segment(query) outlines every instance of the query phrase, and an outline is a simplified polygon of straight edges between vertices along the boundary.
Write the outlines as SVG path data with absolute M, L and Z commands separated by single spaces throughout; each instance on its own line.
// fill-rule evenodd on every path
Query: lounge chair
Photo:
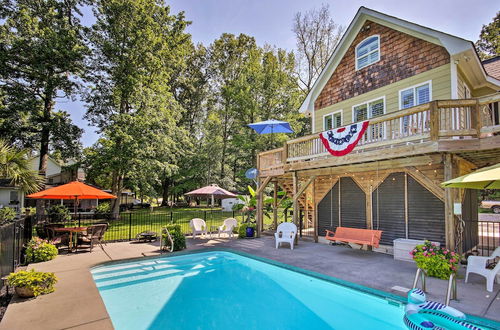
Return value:
M 76 249 L 81 246 L 88 246 L 91 253 L 95 244 L 97 244 L 103 249 L 104 249 L 102 245 L 103 241 L 102 240 L 106 231 L 107 231 L 109 225 L 106 222 L 101 224 L 97 224 L 87 227 L 86 233 L 78 237 L 78 241 Z
M 234 229 L 237 225 L 237 220 L 233 218 L 227 218 L 226 220 L 225 218 L 223 225 L 219 226 L 218 229 L 218 237 L 220 238 L 221 233 L 226 233 L 231 239 L 233 236 L 233 231 Z
M 285 222 L 278 225 L 277 232 L 273 235 L 275 235 L 276 245 L 276 249 L 278 249 L 279 245 L 284 242 L 290 244 L 290 247 L 293 251 L 295 238 L 297 233 L 297 229 L 296 225 L 292 223 Z
M 204 234 L 206 238 L 207 234 L 207 227 L 206 223 L 203 219 L 197 218 L 191 219 L 189 225 L 192 230 L 192 237 L 195 238 L 197 234 Z
M 486 285 L 487 291 L 492 292 L 493 290 L 493 286 L 496 276 L 500 271 L 500 262 L 497 262 L 495 267 L 492 269 L 485 268 L 487 267 L 487 261 L 495 258 L 500 257 L 500 247 L 497 247 L 493 253 L 490 257 L 478 256 L 468 256 L 468 263 L 466 273 L 465 282 L 469 281 L 468 280 L 469 273 L 473 273 L 478 274 L 486 278 Z

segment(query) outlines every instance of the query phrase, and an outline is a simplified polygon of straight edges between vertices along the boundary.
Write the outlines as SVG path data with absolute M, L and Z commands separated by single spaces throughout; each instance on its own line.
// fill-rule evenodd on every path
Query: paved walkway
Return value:
M 159 254 L 157 243 L 136 243 L 124 242 L 108 244 L 105 253 L 97 247 L 92 253 L 64 254 L 51 261 L 28 266 L 37 270 L 55 272 L 59 280 L 54 293 L 27 300 L 13 299 L 0 325 L 0 329 L 112 329 L 112 325 L 102 300 L 88 269 L 97 264 L 111 260 L 119 260 L 144 256 L 153 256 Z M 392 256 L 383 254 L 306 242 L 302 242 L 292 251 L 286 248 L 275 249 L 273 238 L 265 237 L 260 239 L 246 240 L 230 240 L 226 239 L 198 240 L 188 239 L 188 249 L 231 248 L 360 284 L 404 296 L 405 292 L 399 291 L 411 287 L 416 268 L 413 263 L 393 260 Z M 465 284 L 462 279 L 458 279 L 458 301 L 452 301 L 451 305 L 467 313 L 489 318 L 500 321 L 500 285 L 496 284 L 493 293 L 486 292 L 484 279 L 472 275 L 471 283 Z M 430 300 L 443 301 L 446 289 L 446 281 L 430 279 L 427 285 Z

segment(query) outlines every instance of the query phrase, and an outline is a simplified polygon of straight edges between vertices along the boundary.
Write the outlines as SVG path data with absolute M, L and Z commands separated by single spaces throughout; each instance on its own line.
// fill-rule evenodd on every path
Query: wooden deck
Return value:
M 383 160 L 444 152 L 460 153 L 463 158 L 480 158 L 482 152 L 486 157 L 493 149 L 499 149 L 500 143 L 500 136 L 494 134 L 500 132 L 498 102 L 500 102 L 500 93 L 478 99 L 456 100 L 438 100 L 407 109 L 393 112 L 371 119 L 368 129 L 353 152 L 343 157 L 334 157 L 330 155 L 321 142 L 318 133 L 287 141 L 284 147 L 260 153 L 258 159 L 259 172 L 261 177 L 280 176 L 288 172 L 294 171 L 364 163 Z M 500 150 L 495 150 L 489 158 L 500 156 Z

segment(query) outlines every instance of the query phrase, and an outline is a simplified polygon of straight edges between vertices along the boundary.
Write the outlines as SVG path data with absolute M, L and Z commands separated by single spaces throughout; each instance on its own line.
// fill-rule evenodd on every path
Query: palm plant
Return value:
M 0 179 L 7 179 L 11 180 L 11 184 L 19 187 L 23 192 L 30 193 L 36 192 L 42 188 L 45 179 L 35 171 L 31 170 L 28 158 L 28 151 L 24 149 L 19 149 L 0 139 Z

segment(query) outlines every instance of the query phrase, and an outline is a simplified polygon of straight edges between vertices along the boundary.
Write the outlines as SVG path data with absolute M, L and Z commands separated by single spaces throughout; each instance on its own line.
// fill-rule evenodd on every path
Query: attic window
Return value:
M 358 44 L 355 50 L 356 56 L 356 70 L 358 70 L 368 66 L 380 60 L 380 49 L 379 36 L 375 35 L 367 38 Z

